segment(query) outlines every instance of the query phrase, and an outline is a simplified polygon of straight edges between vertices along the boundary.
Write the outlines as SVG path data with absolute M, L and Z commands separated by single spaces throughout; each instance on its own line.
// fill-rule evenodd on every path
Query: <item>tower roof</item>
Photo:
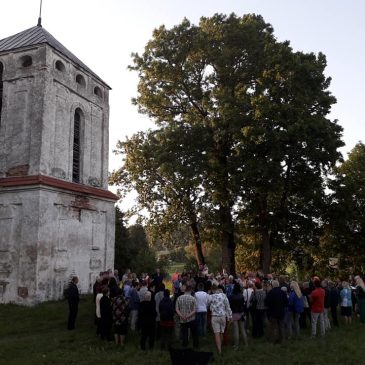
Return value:
M 42 26 L 38 25 L 33 27 L 11 36 L 0 40 L 0 53 L 21 48 L 38 45 L 46 43 L 83 69 L 92 75 L 106 86 L 110 88 L 107 84 L 78 58 L 66 48 L 57 40 L 46 30 Z

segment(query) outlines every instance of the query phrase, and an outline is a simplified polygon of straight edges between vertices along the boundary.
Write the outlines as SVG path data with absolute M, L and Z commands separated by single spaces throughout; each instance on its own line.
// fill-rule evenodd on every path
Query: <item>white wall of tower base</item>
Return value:
M 64 289 L 71 275 L 77 275 L 79 279 L 79 286 L 81 293 L 88 293 L 92 291 L 92 286 L 98 273 L 114 267 L 114 247 L 115 209 L 113 200 L 41 185 L 31 186 L 1 188 L 0 200 L 0 303 L 14 303 L 30 305 L 49 300 L 56 300 L 62 298 Z

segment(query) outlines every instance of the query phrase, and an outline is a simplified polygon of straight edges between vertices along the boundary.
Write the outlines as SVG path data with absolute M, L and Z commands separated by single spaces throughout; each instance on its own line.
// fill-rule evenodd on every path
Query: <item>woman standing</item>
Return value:
M 147 291 L 144 295 L 143 301 L 140 303 L 138 317 L 139 327 L 141 330 L 141 336 L 140 345 L 142 350 L 146 350 L 146 344 L 148 339 L 149 349 L 152 350 L 154 346 L 155 336 L 155 327 L 156 317 L 157 313 L 156 312 L 155 303 L 151 301 L 152 297 L 151 292 Z
M 232 317 L 234 336 L 234 348 L 237 349 L 239 344 L 239 332 L 241 332 L 242 337 L 246 346 L 247 346 L 247 335 L 245 330 L 244 321 L 245 304 L 243 294 L 242 294 L 240 285 L 238 283 L 234 283 L 232 294 L 229 299 L 229 303 L 232 311 Z
M 102 291 L 103 296 L 100 300 L 100 329 L 101 339 L 104 340 L 111 341 L 111 337 L 112 317 L 111 302 L 109 296 L 109 291 L 108 287 L 104 287 Z
M 358 301 L 359 310 L 360 314 L 360 324 L 365 324 L 365 285 L 361 277 L 360 276 L 356 276 L 355 278 L 356 282 L 356 290 Z
M 163 298 L 160 303 L 159 306 L 160 319 L 161 335 L 160 340 L 161 338 L 161 350 L 170 349 L 173 337 L 174 323 L 174 315 L 175 311 L 174 309 L 173 302 L 170 297 L 170 291 L 167 289 L 165 289 Z
M 345 323 L 347 324 L 351 324 L 352 318 L 352 295 L 351 288 L 348 282 L 343 281 L 342 284 L 342 290 L 340 291 L 341 305 L 341 314 L 345 319 Z
M 291 316 L 291 322 L 295 338 L 296 337 L 298 337 L 300 333 L 300 330 L 299 321 L 301 313 L 303 313 L 304 309 L 304 298 L 297 282 L 293 280 L 290 284 L 290 287 L 291 291 L 289 295 L 289 309 Z
M 125 342 L 125 338 L 127 333 L 128 327 L 129 306 L 129 302 L 128 298 L 125 298 L 121 289 L 119 290 L 116 297 L 112 301 L 112 310 L 114 329 L 114 335 L 116 344 L 119 345 L 124 346 Z
M 252 336 L 258 338 L 263 337 L 264 333 L 263 326 L 264 328 L 264 321 L 266 309 L 265 302 L 266 295 L 266 291 L 264 291 L 260 282 L 255 282 L 255 290 L 251 297 L 251 305 L 254 310 L 253 323 Z

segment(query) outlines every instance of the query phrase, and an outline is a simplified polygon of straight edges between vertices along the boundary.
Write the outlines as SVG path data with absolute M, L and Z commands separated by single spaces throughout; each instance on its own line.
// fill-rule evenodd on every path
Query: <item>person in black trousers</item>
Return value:
M 175 311 L 174 307 L 173 302 L 170 297 L 170 291 L 166 288 L 164 291 L 164 296 L 159 305 L 160 321 L 161 335 L 160 340 L 161 338 L 161 351 L 167 348 L 170 349 L 173 337 L 174 323 L 174 315 Z
M 284 339 L 284 325 L 285 309 L 288 305 L 288 299 L 286 294 L 279 286 L 279 282 L 276 280 L 272 280 L 272 289 L 267 294 L 265 299 L 265 303 L 267 307 L 267 311 L 269 322 L 269 334 L 268 339 L 274 343 L 281 343 Z
M 338 327 L 339 325 L 337 314 L 337 308 L 339 304 L 340 300 L 340 296 L 339 291 L 335 286 L 335 284 L 331 281 L 328 282 L 329 292 L 329 298 L 331 313 L 332 318 L 334 326 Z
M 101 314 L 100 323 L 100 329 L 101 339 L 104 340 L 110 341 L 112 340 L 111 336 L 111 332 L 113 320 L 111 301 L 109 297 L 109 291 L 108 287 L 104 287 L 102 290 L 103 297 L 100 300 L 100 316 Z
M 71 281 L 69 285 L 68 292 L 69 315 L 68 320 L 68 330 L 72 330 L 75 329 L 75 322 L 77 315 L 78 311 L 79 297 L 79 293 L 77 285 L 78 281 L 78 277 L 74 276 Z
M 151 301 L 151 291 L 145 292 L 143 300 L 140 304 L 139 308 L 138 317 L 139 328 L 141 329 L 141 336 L 140 345 L 142 350 L 146 350 L 146 343 L 148 338 L 149 346 L 149 350 L 153 349 L 154 345 L 155 337 L 155 324 L 157 315 L 154 301 Z

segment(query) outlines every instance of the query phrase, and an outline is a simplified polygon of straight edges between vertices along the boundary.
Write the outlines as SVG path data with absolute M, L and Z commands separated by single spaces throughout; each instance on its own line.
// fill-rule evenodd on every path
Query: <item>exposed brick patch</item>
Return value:
M 75 199 L 71 204 L 73 208 L 84 209 L 93 209 L 91 205 L 90 204 L 89 198 L 82 196 L 76 196 Z
M 10 168 L 6 173 L 6 176 L 9 177 L 22 176 L 26 176 L 28 175 L 29 165 L 27 164 L 23 165 L 21 165 Z
M 18 296 L 22 297 L 23 298 L 27 298 L 28 296 L 28 288 L 26 287 L 18 287 Z

